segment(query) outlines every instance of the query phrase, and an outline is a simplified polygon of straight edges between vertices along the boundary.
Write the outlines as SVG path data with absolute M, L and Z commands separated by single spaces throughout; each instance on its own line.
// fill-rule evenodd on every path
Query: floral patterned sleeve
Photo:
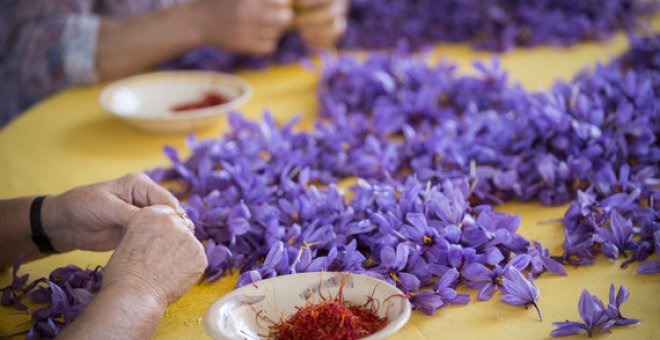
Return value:
M 0 53 L 0 96 L 2 97 L 0 125 L 5 124 L 21 111 L 42 98 L 70 84 L 78 84 L 94 82 L 98 79 L 94 66 L 96 42 L 99 25 L 99 18 L 92 14 L 94 0 L 70 0 L 48 1 L 11 0 L 1 2 L 0 7 L 1 19 L 0 34 L 4 47 Z
M 172 6 L 186 0 L 1 0 L 0 8 L 0 128 L 28 107 L 43 98 L 67 86 L 93 83 L 99 80 L 96 70 L 96 51 L 101 15 L 115 17 L 129 16 Z

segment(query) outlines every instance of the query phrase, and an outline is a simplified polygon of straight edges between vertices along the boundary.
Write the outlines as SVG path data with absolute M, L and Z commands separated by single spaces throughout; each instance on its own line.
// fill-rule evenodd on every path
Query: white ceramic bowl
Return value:
M 99 100 L 102 108 L 137 128 L 150 132 L 165 133 L 187 131 L 212 124 L 217 123 L 224 113 L 236 108 L 248 100 L 252 93 L 250 85 L 242 79 L 232 75 L 220 73 L 201 71 L 164 71 L 133 76 L 120 80 L 109 85 L 102 91 Z M 208 91 L 216 92 L 228 99 L 226 103 L 205 108 L 176 112 L 170 111 L 174 106 L 199 100 Z
M 381 330 L 365 338 L 370 340 L 384 339 L 401 329 L 410 318 L 411 306 L 407 298 L 399 297 L 387 298 L 396 295 L 403 295 L 400 290 L 384 281 L 370 277 L 351 273 L 322 272 L 285 275 L 243 286 L 227 294 L 212 304 L 205 316 L 205 327 L 208 334 L 214 339 L 258 339 L 269 333 L 268 322 L 257 318 L 257 312 L 263 311 L 259 314 L 277 322 L 296 312 L 296 307 L 304 306 L 311 291 L 312 303 L 318 303 L 321 299 L 318 293 L 320 287 L 324 296 L 336 296 L 343 276 L 347 278 L 343 290 L 344 301 L 355 304 L 363 304 L 371 294 L 381 305 L 377 312 L 380 317 L 388 316 L 388 324 Z

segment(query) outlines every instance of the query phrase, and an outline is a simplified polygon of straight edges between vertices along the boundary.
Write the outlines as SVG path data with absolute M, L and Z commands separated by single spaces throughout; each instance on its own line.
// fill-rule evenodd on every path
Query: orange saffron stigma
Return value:
M 219 93 L 212 91 L 203 94 L 203 96 L 199 99 L 194 101 L 188 102 L 173 106 L 170 110 L 173 112 L 179 112 L 210 107 L 227 103 L 229 100 L 227 99 Z
M 359 339 L 370 335 L 384 328 L 388 321 L 386 317 L 382 318 L 377 315 L 376 310 L 370 302 L 360 305 L 352 305 L 345 302 L 343 298 L 342 290 L 345 280 L 341 284 L 339 293 L 332 299 L 324 299 L 316 304 L 312 304 L 308 301 L 304 307 L 298 307 L 296 312 L 278 323 L 273 323 L 269 328 L 268 338 L 281 340 L 290 339 L 318 339 L 322 340 Z

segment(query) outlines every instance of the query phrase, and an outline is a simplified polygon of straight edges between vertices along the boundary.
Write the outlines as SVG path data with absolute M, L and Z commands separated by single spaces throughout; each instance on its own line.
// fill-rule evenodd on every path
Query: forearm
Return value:
M 198 5 L 194 2 L 175 7 L 159 12 L 121 19 L 102 18 L 100 28 L 96 60 L 98 73 L 102 80 L 114 79 L 133 74 L 201 45 L 203 40 L 198 18 Z
M 59 335 L 58 339 L 149 339 L 153 333 L 164 313 L 166 306 L 151 295 L 141 293 L 128 287 L 109 286 L 102 289 L 79 316 Z
M 0 216 L 3 216 L 0 220 L 0 248 L 3 250 L 0 253 L 0 269 L 10 267 L 19 256 L 26 254 L 24 261 L 33 260 L 45 256 L 41 254 L 31 238 L 32 235 L 30 223 L 30 207 L 34 197 L 23 197 L 21 198 L 0 200 Z

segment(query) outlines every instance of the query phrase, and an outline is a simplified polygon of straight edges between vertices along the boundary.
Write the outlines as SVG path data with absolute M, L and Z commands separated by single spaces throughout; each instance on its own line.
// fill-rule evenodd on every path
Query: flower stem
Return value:
M 532 303 L 536 309 L 539 317 L 540 321 L 543 321 L 543 319 L 541 311 L 536 302 L 537 301 L 533 301 Z

